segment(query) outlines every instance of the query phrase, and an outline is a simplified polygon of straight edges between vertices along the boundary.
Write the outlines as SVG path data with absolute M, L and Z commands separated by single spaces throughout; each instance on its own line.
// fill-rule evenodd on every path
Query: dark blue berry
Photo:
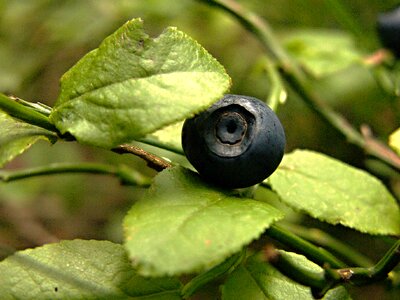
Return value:
M 261 101 L 252 97 L 236 95 L 227 95 L 205 111 L 184 122 L 182 133 L 182 145 L 187 158 L 205 180 L 220 186 L 228 188 L 241 188 L 251 186 L 262 181 L 274 172 L 280 163 L 284 153 L 285 141 L 285 135 L 284 130 L 276 114 L 265 104 Z
M 384 47 L 391 50 L 397 57 L 400 57 L 400 7 L 388 12 L 379 14 L 377 24 L 378 34 L 381 41 Z

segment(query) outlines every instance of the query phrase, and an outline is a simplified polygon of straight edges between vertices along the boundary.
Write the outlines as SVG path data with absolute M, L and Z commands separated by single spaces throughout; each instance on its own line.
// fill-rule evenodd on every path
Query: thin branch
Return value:
M 22 104 L 8 97 L 1 93 L 0 94 L 0 109 L 4 111 L 9 114 L 9 115 L 24 121 L 30 124 L 35 125 L 54 132 L 59 133 L 55 126 L 51 123 L 48 117 L 39 112 L 32 108 Z
M 341 261 L 329 252 L 322 248 L 318 247 L 283 228 L 275 225 L 273 225 L 265 232 L 268 236 L 285 245 L 291 248 L 304 255 L 312 261 L 320 265 L 320 266 L 327 265 L 333 268 L 343 268 L 347 265 Z
M 7 182 L 19 180 L 34 177 L 56 174 L 77 173 L 101 174 L 117 176 L 124 184 L 128 184 L 142 186 L 147 186 L 151 183 L 149 179 L 138 172 L 124 165 L 114 166 L 96 163 L 57 163 L 44 166 L 19 170 L 0 170 L 0 181 Z
M 372 267 L 368 268 L 348 268 L 336 270 L 340 277 L 343 282 L 350 282 L 357 285 L 361 285 L 370 284 L 387 278 L 389 273 L 400 263 L 400 240 L 397 241 L 389 250 L 379 262 Z
M 323 231 L 316 228 L 308 228 L 302 227 L 298 225 L 294 225 L 289 227 L 285 226 L 289 230 L 299 236 L 315 244 L 330 250 L 341 257 L 347 262 L 351 265 L 355 265 L 364 267 L 368 267 L 374 264 L 372 261 L 348 245 L 344 243 L 340 240 L 335 238 Z
M 115 152 L 115 153 L 122 154 L 128 153 L 133 154 L 145 160 L 146 161 L 148 166 L 153 169 L 159 172 L 160 171 L 164 170 L 164 169 L 172 167 L 172 164 L 161 158 L 142 149 L 136 146 L 125 144 L 123 144 L 111 150 Z
M 363 135 L 356 129 L 341 115 L 335 112 L 319 95 L 315 93 L 310 80 L 296 62 L 294 62 L 277 40 L 269 24 L 263 19 L 246 9 L 234 0 L 198 0 L 208 4 L 219 7 L 231 14 L 247 29 L 254 34 L 266 49 L 266 54 L 271 60 L 275 60 L 280 66 L 282 71 L 283 76 L 293 88 L 303 99 L 305 103 L 323 119 L 345 137 L 351 143 L 359 147 L 369 154 L 379 159 L 400 171 L 400 157 L 396 154 L 388 147 L 384 145 L 384 150 L 380 147 L 375 147 L 370 141 L 366 141 Z
M 48 117 L 50 116 L 52 109 L 51 107 L 39 102 L 35 103 L 24 100 L 18 97 L 12 96 L 10 96 L 11 99 L 23 105 L 33 109 L 38 112 Z
M 373 266 L 368 268 L 363 268 L 359 267 L 351 268 L 332 269 L 331 267 L 325 266 L 325 271 L 319 274 L 307 268 L 295 263 L 287 257 L 274 248 L 268 248 L 265 252 L 265 258 L 281 272 L 290 278 L 304 285 L 312 287 L 313 293 L 319 297 L 322 297 L 328 290 L 336 285 L 344 283 L 349 283 L 360 286 L 362 285 L 369 284 L 386 279 L 393 270 L 400 262 L 400 240 L 398 240 L 389 250 L 379 262 Z

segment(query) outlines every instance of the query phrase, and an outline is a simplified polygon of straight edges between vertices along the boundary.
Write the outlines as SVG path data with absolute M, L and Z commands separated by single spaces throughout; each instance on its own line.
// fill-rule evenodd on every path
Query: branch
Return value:
M 292 233 L 276 225 L 272 225 L 266 232 L 268 236 L 285 245 L 296 250 L 299 253 L 303 254 L 312 261 L 320 265 L 321 266 L 328 265 L 333 268 L 343 268 L 347 265 L 338 259 L 330 253 L 324 249 L 316 246 Z
M 9 114 L 9 115 L 24 121 L 30 124 L 38 126 L 54 132 L 59 133 L 55 126 L 51 123 L 48 117 L 32 108 L 25 105 L 19 103 L 1 93 L 0 94 L 0 110 L 2 110 Z
M 104 164 L 94 163 L 56 163 L 44 166 L 19 170 L 12 170 L 8 171 L 4 170 L 0 170 L 0 181 L 7 182 L 19 180 L 32 177 L 49 175 L 54 174 L 79 173 L 101 174 L 112 175 L 120 179 L 122 183 L 141 186 L 147 186 L 151 183 L 149 179 L 138 172 L 124 165 L 120 165 L 116 167 Z
M 159 172 L 160 171 L 164 170 L 164 169 L 172 167 L 172 164 L 161 158 L 142 149 L 133 145 L 123 144 L 111 150 L 119 154 L 129 153 L 133 154 L 145 160 L 146 161 L 148 166 L 153 169 Z
M 52 109 L 51 107 L 39 102 L 35 103 L 23 100 L 22 98 L 12 96 L 11 99 L 23 105 L 33 109 L 38 112 L 48 117 L 49 116 L 50 116 Z
M 286 226 L 284 227 L 288 229 L 295 234 L 315 244 L 328 249 L 332 251 L 337 254 L 350 264 L 365 267 L 373 266 L 373 262 L 368 258 L 361 254 L 351 247 L 339 240 L 331 236 L 325 232 L 319 229 L 315 228 L 308 228 L 302 227 L 298 225 L 288 227 Z
M 300 265 L 295 263 L 287 257 L 274 248 L 270 249 L 266 249 L 265 255 L 266 259 L 280 271 L 288 277 L 304 285 L 312 287 L 314 294 L 319 297 L 322 297 L 328 290 L 336 285 L 344 283 L 349 283 L 360 286 L 361 285 L 370 284 L 387 278 L 389 274 L 400 262 L 400 240 L 398 240 L 377 264 L 372 267 L 366 268 L 351 268 L 333 269 L 329 267 L 325 267 L 325 272 L 321 274 L 316 273 L 309 269 L 305 268 Z
M 298 66 L 294 62 L 292 59 L 280 45 L 271 28 L 262 18 L 250 11 L 245 9 L 242 5 L 233 0 L 197 0 L 203 2 L 209 5 L 218 7 L 233 15 L 244 27 L 255 35 L 260 41 L 262 45 L 267 51 L 267 55 L 271 61 L 277 61 L 284 69 L 289 68 L 288 72 L 297 74 L 297 76 L 301 77 L 305 76 Z
M 370 140 L 366 140 L 362 134 L 356 129 L 341 115 L 337 113 L 329 106 L 314 91 L 312 87 L 312 83 L 296 62 L 294 62 L 277 40 L 270 26 L 266 21 L 255 14 L 247 10 L 234 0 L 198 0 L 208 4 L 219 7 L 231 14 L 246 28 L 255 35 L 265 48 L 269 58 L 276 61 L 280 65 L 283 76 L 293 88 L 303 99 L 306 104 L 323 119 L 346 138 L 349 142 L 359 147 L 369 154 L 381 160 L 400 171 L 400 157 L 387 146 L 377 147 Z
M 336 270 L 340 277 L 341 281 L 346 282 L 350 282 L 357 285 L 361 285 L 370 284 L 387 278 L 389 273 L 400 263 L 400 240 L 397 240 L 394 244 L 379 262 L 372 267 L 368 268 L 348 268 Z

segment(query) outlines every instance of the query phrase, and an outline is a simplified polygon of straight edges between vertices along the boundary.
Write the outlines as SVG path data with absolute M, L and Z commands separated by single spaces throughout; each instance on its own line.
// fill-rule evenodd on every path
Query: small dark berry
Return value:
M 275 171 L 283 157 L 285 144 L 285 135 L 284 130 L 276 114 L 263 102 L 253 97 L 234 95 L 227 95 L 205 111 L 194 117 L 185 121 L 182 132 L 182 145 L 187 158 L 203 178 L 219 186 L 230 188 L 241 188 L 250 186 L 261 182 Z
M 400 7 L 397 8 L 389 12 L 378 14 L 377 28 L 379 37 L 384 47 L 390 50 L 398 57 L 400 57 Z

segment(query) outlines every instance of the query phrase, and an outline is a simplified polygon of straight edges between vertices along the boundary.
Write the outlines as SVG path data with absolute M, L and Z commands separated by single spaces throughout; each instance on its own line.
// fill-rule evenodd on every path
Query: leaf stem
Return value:
M 48 117 L 39 112 L 34 109 L 27 106 L 19 103 L 1 93 L 0 94 L 0 109 L 4 111 L 9 114 L 9 115 L 24 121 L 33 125 L 35 125 L 46 129 L 58 133 L 58 131 L 54 125 L 50 121 Z
M 350 282 L 357 285 L 362 285 L 369 284 L 385 279 L 388 275 L 400 262 L 400 240 L 397 240 L 384 256 L 378 263 L 371 267 L 367 268 L 348 268 L 336 270 L 342 280 L 346 282 Z
M 319 297 L 321 297 L 330 289 L 336 285 L 344 283 L 350 283 L 359 286 L 374 283 L 388 277 L 393 270 L 400 262 L 400 240 L 398 240 L 389 250 L 379 262 L 372 267 L 364 268 L 359 267 L 334 269 L 329 266 L 324 266 L 325 270 L 324 275 L 320 276 L 314 272 L 295 263 L 286 256 L 281 254 L 278 250 L 274 249 L 266 251 L 266 259 L 281 272 L 290 278 L 304 285 L 312 287 L 313 293 Z
M 386 279 L 394 269 L 400 262 L 400 240 L 397 240 L 380 261 L 372 267 L 366 268 L 357 267 L 353 268 L 344 268 L 335 270 L 327 267 L 325 271 L 326 285 L 324 288 L 317 288 L 314 292 L 320 297 L 324 295 L 328 289 L 337 284 L 344 283 L 350 283 L 359 286 L 370 284 Z
M 126 184 L 142 186 L 147 186 L 151 183 L 149 179 L 138 172 L 124 165 L 114 166 L 96 163 L 55 163 L 50 165 L 20 170 L 4 170 L 0 171 L 0 181 L 7 182 L 14 181 L 33 177 L 57 174 L 76 173 L 105 174 L 115 176 L 120 179 L 122 183 Z
M 28 107 L 29 107 L 42 114 L 48 117 L 49 116 L 50 116 L 52 108 L 51 107 L 39 102 L 35 103 L 30 102 L 22 99 L 18 97 L 12 97 L 10 98 L 16 101 L 16 102 Z
M 268 236 L 291 248 L 304 255 L 308 258 L 321 266 L 328 265 L 332 268 L 345 268 L 346 264 L 324 249 L 316 246 L 285 229 L 276 225 L 272 225 L 266 232 Z
M 335 253 L 344 259 L 348 263 L 351 265 L 355 265 L 365 267 L 373 266 L 373 262 L 368 258 L 361 254 L 350 246 L 335 238 L 323 231 L 319 229 L 315 228 L 307 228 L 297 225 L 291 226 L 289 227 L 285 225 L 284 227 L 300 237 L 320 246 L 328 249 Z
M 136 146 L 127 144 L 122 144 L 111 150 L 113 151 L 120 154 L 128 153 L 133 154 L 145 160 L 150 168 L 152 168 L 157 171 L 161 171 L 167 168 L 173 167 L 172 166 L 172 164 L 161 158 L 142 149 Z
M 303 99 L 306 104 L 324 120 L 345 137 L 349 143 L 354 144 L 368 153 L 400 171 L 400 157 L 388 147 L 371 138 L 367 139 L 357 130 L 341 115 L 337 113 L 321 99 L 319 95 L 314 92 L 311 81 L 295 61 L 294 62 L 277 40 L 270 26 L 266 21 L 255 14 L 247 10 L 241 5 L 234 0 L 198 0 L 208 4 L 219 7 L 231 14 L 247 29 L 255 35 L 262 44 L 266 50 L 266 55 L 272 60 L 277 62 L 280 66 L 283 76 L 292 87 Z

